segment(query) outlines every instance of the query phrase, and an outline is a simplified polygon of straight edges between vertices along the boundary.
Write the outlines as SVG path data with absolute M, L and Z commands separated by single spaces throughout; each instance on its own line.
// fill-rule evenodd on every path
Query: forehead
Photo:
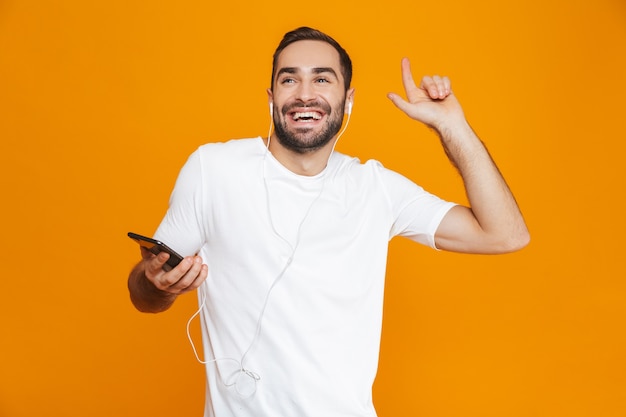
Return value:
M 334 47 L 324 41 L 308 40 L 304 40 L 295 42 L 287 46 L 280 54 L 277 61 L 276 70 L 276 74 L 282 68 L 292 68 L 304 70 L 316 68 L 333 68 L 339 76 L 340 72 L 340 61 L 339 54 Z

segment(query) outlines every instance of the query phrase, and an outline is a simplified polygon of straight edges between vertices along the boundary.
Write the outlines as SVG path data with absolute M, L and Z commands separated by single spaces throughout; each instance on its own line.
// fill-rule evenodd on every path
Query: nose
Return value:
M 296 99 L 305 103 L 315 100 L 316 95 L 315 90 L 311 84 L 307 83 L 300 83 L 297 90 L 296 95 Z

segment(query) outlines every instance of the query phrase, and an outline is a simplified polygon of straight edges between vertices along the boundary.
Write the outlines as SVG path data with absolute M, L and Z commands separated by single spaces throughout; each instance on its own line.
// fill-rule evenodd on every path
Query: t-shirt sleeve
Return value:
M 203 198 L 202 191 L 204 178 L 202 174 L 202 167 L 199 149 L 191 155 L 181 169 L 170 197 L 168 209 L 155 234 L 155 238 L 162 241 L 185 257 L 198 253 L 205 240 L 202 213 Z
M 434 236 L 439 225 L 448 211 L 456 205 L 428 192 L 407 178 L 383 167 L 381 174 L 386 186 L 394 221 L 390 233 L 390 239 L 395 236 L 401 236 L 406 237 L 414 241 L 436 249 Z

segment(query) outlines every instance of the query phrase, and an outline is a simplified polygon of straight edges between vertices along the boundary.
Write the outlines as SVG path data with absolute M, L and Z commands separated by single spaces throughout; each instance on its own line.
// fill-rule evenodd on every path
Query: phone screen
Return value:
M 153 254 L 157 255 L 161 252 L 167 252 L 170 256 L 169 258 L 163 266 L 164 270 L 168 271 L 174 268 L 182 261 L 183 257 L 176 252 L 165 244 L 157 240 L 131 232 L 128 232 L 128 236 L 132 239 L 136 241 L 139 245 L 145 248 Z

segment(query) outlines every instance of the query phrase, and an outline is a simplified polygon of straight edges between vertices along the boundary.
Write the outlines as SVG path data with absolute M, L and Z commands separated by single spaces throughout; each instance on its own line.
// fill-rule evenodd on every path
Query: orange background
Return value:
M 514 191 L 531 228 L 532 244 L 522 252 L 501 256 L 474 256 L 439 253 L 397 238 L 391 245 L 380 370 L 373 394 L 380 416 L 478 417 L 579 416 L 626 416 L 626 276 L 624 272 L 625 186 L 626 3 L 622 0 L 501 2 L 497 1 L 386 1 L 378 3 L 267 3 L 255 1 L 180 1 L 175 3 L 133 0 L 4 2 L 0 2 L 0 138 L 2 297 L 0 304 L 0 417 L 60 416 L 200 416 L 204 398 L 203 367 L 196 362 L 185 336 L 185 321 L 195 310 L 195 296 L 182 297 L 167 314 L 148 315 L 135 312 L 128 299 L 125 277 L 140 255 L 135 244 L 126 237 L 128 230 L 152 235 L 165 210 L 177 172 L 189 154 L 201 143 L 267 134 L 268 123 L 265 88 L 269 86 L 272 53 L 284 32 L 304 24 L 322 29 L 338 39 L 352 55 L 355 67 L 355 104 L 351 125 L 337 148 L 365 159 L 376 158 L 445 198 L 465 201 L 461 184 L 434 136 L 395 109 L 384 93 L 401 91 L 400 58 L 410 56 L 415 74 L 448 73 L 471 122 L 486 143 Z

